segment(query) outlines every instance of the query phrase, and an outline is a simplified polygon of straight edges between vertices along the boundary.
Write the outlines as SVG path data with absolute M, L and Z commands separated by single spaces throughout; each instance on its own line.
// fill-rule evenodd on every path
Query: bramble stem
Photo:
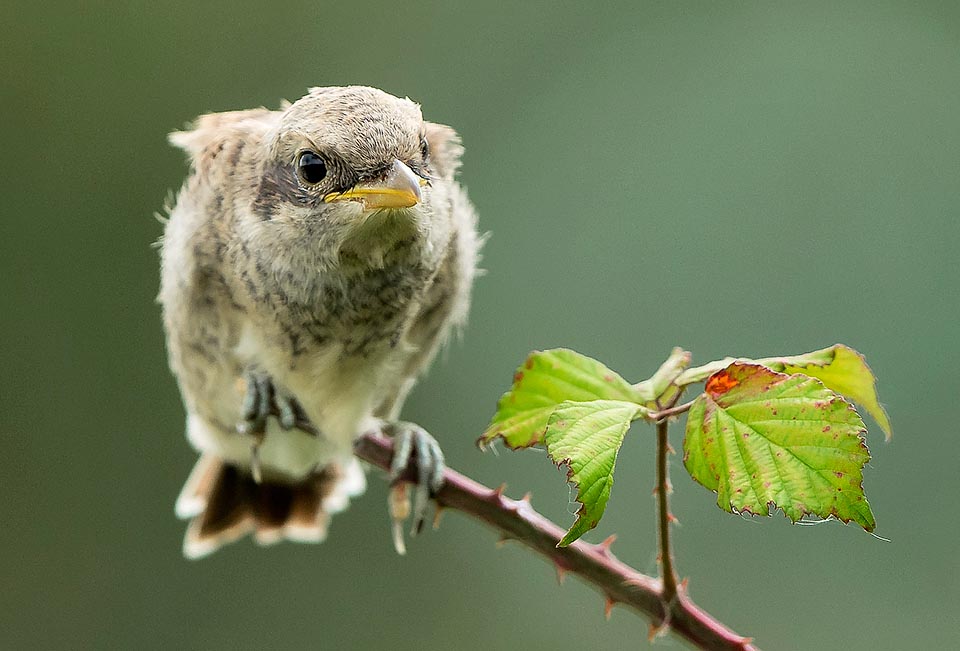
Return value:
M 672 596 L 668 597 L 665 583 L 641 573 L 617 559 L 610 550 L 611 539 L 597 545 L 578 540 L 566 547 L 556 547 L 566 530 L 533 510 L 528 497 L 515 501 L 503 495 L 503 488 L 491 489 L 449 468 L 444 471 L 444 484 L 435 496 L 438 507 L 455 509 L 490 526 L 499 532 L 502 540 L 514 540 L 550 560 L 561 574 L 574 573 L 605 596 L 607 609 L 618 603 L 629 607 L 659 623 L 663 623 L 698 649 L 705 651 L 758 651 L 749 638 L 740 636 L 699 608 L 688 598 L 684 586 L 677 586 L 673 579 Z M 355 453 L 360 459 L 388 471 L 393 454 L 392 441 L 380 432 L 372 432 L 360 438 L 355 445 Z M 411 465 L 402 478 L 411 481 L 416 480 L 416 469 Z
M 689 402 L 667 408 L 661 410 L 650 414 L 649 419 L 653 422 L 659 422 L 686 412 L 692 407 L 695 401 L 689 401 Z
M 672 490 L 669 479 L 669 471 L 668 456 L 670 449 L 668 438 L 668 420 L 664 418 L 657 422 L 657 448 L 656 453 L 657 479 L 656 494 L 658 509 L 659 558 L 661 567 L 662 597 L 668 603 L 673 601 L 677 594 L 677 581 L 673 563 L 673 558 L 670 540 L 670 522 L 672 517 L 669 511 L 669 495 Z

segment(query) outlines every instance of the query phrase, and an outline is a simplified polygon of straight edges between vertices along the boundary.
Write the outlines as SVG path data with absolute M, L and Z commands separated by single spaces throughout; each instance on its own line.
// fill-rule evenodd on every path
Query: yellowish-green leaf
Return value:
M 861 405 L 873 418 L 884 432 L 887 440 L 891 439 L 892 431 L 888 416 L 878 400 L 875 376 L 862 355 L 853 349 L 841 344 L 837 344 L 829 348 L 793 358 L 785 358 L 782 371 L 790 374 L 799 373 L 817 378 L 827 387 Z
M 705 392 L 694 403 L 689 413 L 684 444 L 684 464 L 695 480 L 718 493 L 718 505 L 725 510 L 766 515 L 771 507 L 778 507 L 794 522 L 806 516 L 835 517 L 844 522 L 855 522 L 869 532 L 875 528 L 875 520 L 862 489 L 862 470 L 870 456 L 863 439 L 864 424 L 852 405 L 818 380 L 801 374 L 789 375 L 775 372 L 764 366 L 737 362 L 709 377 Z
M 827 387 L 861 405 L 874 419 L 884 432 L 887 440 L 891 439 L 892 431 L 888 416 L 878 400 L 875 376 L 860 353 L 842 344 L 837 344 L 831 347 L 796 356 L 772 357 L 760 359 L 734 358 L 730 357 L 684 371 L 676 381 L 678 387 L 702 381 L 736 362 L 761 365 L 776 371 L 791 374 L 799 373 L 819 379 Z
M 587 402 L 597 400 L 616 400 L 633 403 L 644 402 L 637 390 L 619 375 L 596 360 L 567 349 L 554 349 L 533 352 L 515 374 L 512 388 L 502 396 L 492 422 L 477 442 L 481 447 L 499 437 L 512 449 L 524 448 L 539 444 L 546 430 L 548 421 L 554 410 L 564 401 Z
M 558 547 L 568 545 L 596 526 L 601 519 L 611 491 L 617 454 L 631 422 L 645 412 L 645 408 L 633 402 L 609 400 L 597 400 L 588 402 L 564 402 L 555 409 L 549 419 L 546 433 L 543 440 L 550 458 L 559 466 L 567 466 L 568 481 L 577 487 L 577 501 L 581 504 L 575 523 L 559 543 Z

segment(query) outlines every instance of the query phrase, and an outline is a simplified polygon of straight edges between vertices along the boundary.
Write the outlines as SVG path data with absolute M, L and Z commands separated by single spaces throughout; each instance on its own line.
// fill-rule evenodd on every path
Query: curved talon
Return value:
M 411 535 L 415 535 L 422 530 L 430 497 L 442 488 L 445 465 L 444 457 L 439 445 L 432 436 L 420 427 L 411 423 L 396 423 L 392 426 L 394 443 L 394 454 L 390 468 L 390 479 L 396 482 L 406 469 L 411 458 L 415 455 L 418 478 L 414 492 Z
M 254 481 L 258 484 L 262 483 L 262 472 L 260 460 L 259 449 L 262 442 L 262 437 L 258 437 L 251 446 L 251 471 Z

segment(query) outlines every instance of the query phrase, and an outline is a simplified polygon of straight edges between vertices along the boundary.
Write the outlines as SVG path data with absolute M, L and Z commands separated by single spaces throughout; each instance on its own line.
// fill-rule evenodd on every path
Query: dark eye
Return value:
M 421 155 L 423 160 L 426 161 L 429 156 L 429 144 L 426 138 L 422 136 L 420 143 L 420 149 Z
M 327 173 L 326 165 L 322 158 L 317 154 L 311 151 L 305 151 L 299 154 L 297 161 L 297 170 L 300 177 L 303 181 L 309 184 L 316 184 L 323 180 Z

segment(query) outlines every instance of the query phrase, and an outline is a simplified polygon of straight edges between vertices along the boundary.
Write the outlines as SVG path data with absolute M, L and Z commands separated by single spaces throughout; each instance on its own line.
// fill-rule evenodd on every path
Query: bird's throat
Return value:
M 362 214 L 354 227 L 350 229 L 340 248 L 340 263 L 347 267 L 359 266 L 377 269 L 390 265 L 404 262 L 418 253 L 424 239 L 418 212 L 414 209 L 389 209 L 366 212 Z

